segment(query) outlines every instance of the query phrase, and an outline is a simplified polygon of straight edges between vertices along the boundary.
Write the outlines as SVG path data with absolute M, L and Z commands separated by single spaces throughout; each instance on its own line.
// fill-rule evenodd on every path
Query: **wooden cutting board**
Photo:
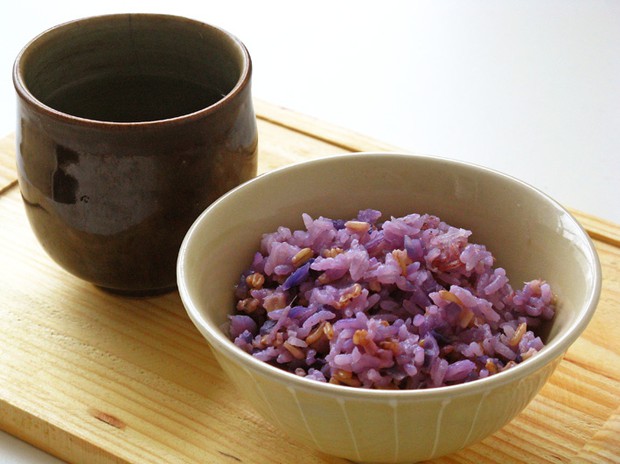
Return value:
M 76 463 L 345 463 L 292 442 L 258 416 L 232 387 L 211 354 L 210 349 L 186 315 L 177 292 L 149 299 L 131 299 L 110 295 L 67 274 L 46 256 L 29 229 L 17 186 L 14 165 L 14 138 L 10 136 L 0 140 L 0 428 L 66 461 Z M 603 293 L 597 313 L 582 337 L 572 347 L 552 378 L 526 410 L 496 434 L 462 451 L 434 461 L 438 463 L 620 463 L 620 226 L 578 212 L 574 213 L 594 239 L 603 265 Z M 260 172 L 297 161 L 349 151 L 390 151 L 396 148 L 262 102 L 255 102 L 260 126 Z

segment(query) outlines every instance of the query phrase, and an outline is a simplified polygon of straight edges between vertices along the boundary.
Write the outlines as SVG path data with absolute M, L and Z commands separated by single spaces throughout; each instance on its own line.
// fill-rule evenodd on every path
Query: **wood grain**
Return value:
M 188 318 L 176 292 L 155 298 L 131 299 L 108 294 L 69 275 L 49 259 L 30 232 L 15 179 L 13 136 L 0 140 L 0 394 L 0 428 L 69 462 L 110 463 L 345 463 L 340 459 L 328 457 L 291 441 L 259 417 L 233 389 L 213 357 L 208 346 Z M 532 403 L 517 418 L 494 435 L 462 451 L 434 461 L 441 464 L 508 463 L 620 463 L 620 249 L 617 226 L 577 211 L 573 212 L 594 239 L 603 267 L 603 292 L 597 313 L 586 331 L 569 350 L 559 368 Z M 263 102 L 257 102 L 260 139 L 260 173 L 296 161 L 348 151 L 393 151 L 398 149 Z
M 16 175 L 16 170 L 14 152 L 15 154 L 15 140 L 13 136 L 7 136 L 0 139 L 0 153 L 4 155 L 0 157 L 0 194 L 17 183 Z

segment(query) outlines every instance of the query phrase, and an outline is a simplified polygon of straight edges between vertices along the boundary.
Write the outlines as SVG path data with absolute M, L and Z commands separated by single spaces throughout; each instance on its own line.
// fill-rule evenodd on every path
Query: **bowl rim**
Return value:
M 522 180 L 498 170 L 473 163 L 434 155 L 415 154 L 395 151 L 363 151 L 359 152 L 334 154 L 314 159 L 295 162 L 261 174 L 243 183 L 224 194 L 203 211 L 188 230 L 180 248 L 177 264 L 177 280 L 180 297 L 191 320 L 215 350 L 223 353 L 226 358 L 235 359 L 244 367 L 288 385 L 317 393 L 352 398 L 382 400 L 396 399 L 403 400 L 440 399 L 475 394 L 497 388 L 525 377 L 543 368 L 562 356 L 587 327 L 596 310 L 602 287 L 601 264 L 593 242 L 583 227 L 571 213 L 546 193 Z M 267 182 L 271 179 L 308 166 L 342 162 L 345 157 L 348 161 L 379 156 L 389 156 L 395 158 L 422 159 L 471 169 L 504 179 L 534 193 L 568 219 L 585 245 L 583 250 L 592 269 L 592 285 L 583 307 L 579 312 L 575 321 L 534 356 L 507 370 L 482 379 L 460 384 L 425 389 L 403 390 L 384 390 L 352 387 L 321 382 L 296 375 L 257 359 L 234 344 L 220 328 L 209 323 L 202 315 L 187 286 L 186 266 L 189 247 L 197 237 L 199 227 L 208 217 L 211 211 L 220 207 L 240 191 L 250 188 L 255 184 Z

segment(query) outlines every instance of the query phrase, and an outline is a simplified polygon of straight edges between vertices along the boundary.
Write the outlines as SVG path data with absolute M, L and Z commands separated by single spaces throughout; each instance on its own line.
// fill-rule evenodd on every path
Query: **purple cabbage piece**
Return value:
M 294 287 L 299 286 L 303 282 L 309 277 L 309 272 L 314 259 L 311 259 L 291 273 L 282 285 L 282 290 L 286 291 Z

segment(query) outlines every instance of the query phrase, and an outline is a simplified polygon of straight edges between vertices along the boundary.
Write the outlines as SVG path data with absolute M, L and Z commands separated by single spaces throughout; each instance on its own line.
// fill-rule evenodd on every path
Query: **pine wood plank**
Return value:
M 383 151 L 396 151 L 403 152 L 402 148 L 382 142 L 347 129 L 342 128 L 280 106 L 256 99 L 255 106 L 258 119 L 283 128 L 298 134 L 307 136 L 313 139 L 325 142 L 336 148 L 340 152 Z
M 607 221 L 587 213 L 573 209 L 569 210 L 578 220 L 591 237 L 618 247 L 620 247 L 620 226 L 610 221 Z
M 70 462 L 115 463 L 159 462 L 174 463 L 222 462 L 283 463 L 345 463 L 291 442 L 254 413 L 230 385 L 206 343 L 188 319 L 177 293 L 146 299 L 128 299 L 107 294 L 68 275 L 45 255 L 29 229 L 15 181 L 13 136 L 0 140 L 0 361 L 0 428 Z M 445 464 L 497 463 L 620 462 L 620 388 L 620 247 L 617 243 L 617 226 L 586 214 L 574 212 L 595 241 L 604 272 L 603 291 L 599 308 L 590 326 L 570 350 L 554 375 L 533 402 L 510 424 L 478 444 L 434 462 Z M 398 149 L 263 102 L 257 102 L 260 139 L 260 173 L 290 163 L 347 151 L 393 151 Z
M 7 189 L 16 183 L 17 179 L 16 176 L 15 157 L 14 159 L 15 147 L 14 148 L 15 141 L 14 136 L 8 135 L 0 139 L 0 153 L 4 154 L 4 156 L 0 156 L 0 194 Z

